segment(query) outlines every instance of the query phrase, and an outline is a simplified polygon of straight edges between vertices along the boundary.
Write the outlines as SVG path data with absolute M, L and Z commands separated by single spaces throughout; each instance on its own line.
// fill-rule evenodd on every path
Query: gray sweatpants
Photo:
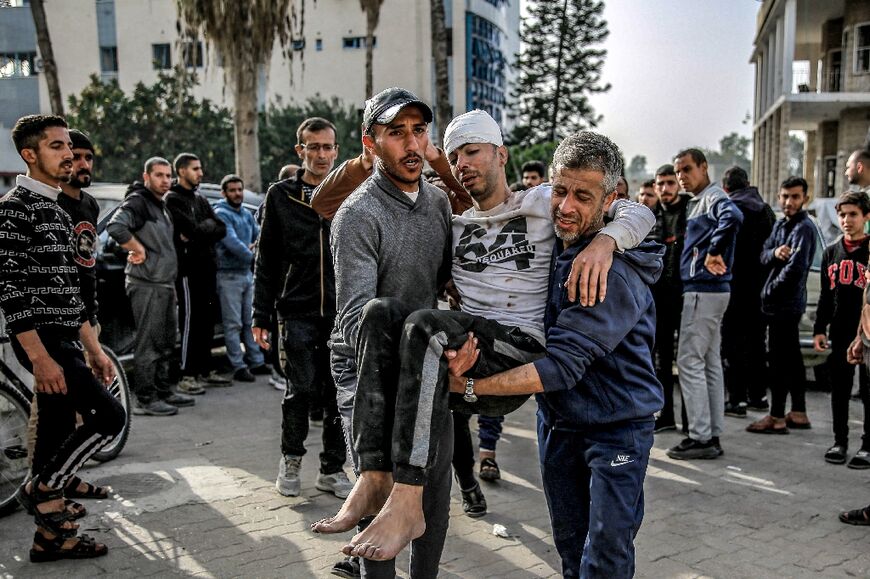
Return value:
M 171 363 L 177 336 L 177 318 L 175 289 L 171 287 L 136 283 L 128 283 L 126 289 L 131 302 L 136 328 L 136 334 L 134 348 L 134 372 L 131 382 L 133 392 L 140 403 L 147 404 L 158 398 L 165 399 L 171 395 L 174 384 L 170 373 Z
M 724 418 L 724 381 L 720 354 L 721 338 L 720 328 L 730 297 L 730 293 L 713 293 L 685 292 L 684 297 L 677 360 L 680 384 L 689 422 L 689 437 L 698 441 L 705 442 L 722 434 Z

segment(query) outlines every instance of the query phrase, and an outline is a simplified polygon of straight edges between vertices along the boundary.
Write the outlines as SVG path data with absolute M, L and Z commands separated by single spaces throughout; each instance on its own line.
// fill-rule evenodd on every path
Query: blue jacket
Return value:
M 218 218 L 226 224 L 226 236 L 216 244 L 218 271 L 244 271 L 251 272 L 254 256 L 253 251 L 248 247 L 255 242 L 259 234 L 259 228 L 253 215 L 247 210 L 243 208 L 234 208 L 225 200 L 220 200 L 215 207 L 215 212 Z
M 742 213 L 719 186 L 712 183 L 700 193 L 691 198 L 688 203 L 686 236 L 680 262 L 680 268 L 684 292 L 724 293 L 730 291 L 731 269 L 733 261 L 736 235 L 743 220 Z M 715 256 L 722 256 L 729 270 L 723 275 L 714 275 L 703 266 L 708 254 Z
M 540 416 L 547 426 L 568 429 L 593 425 L 604 425 L 625 421 L 652 420 L 653 414 L 663 408 L 663 389 L 656 377 L 652 362 L 656 323 L 654 302 L 650 287 L 661 274 L 664 248 L 661 244 L 646 242 L 634 249 L 615 254 L 612 268 L 608 275 L 606 300 L 591 307 L 582 307 L 576 302 L 568 302 L 565 285 L 574 257 L 592 240 L 591 236 L 562 251 L 558 241 L 545 318 L 547 356 L 534 362 L 545 391 L 537 396 Z
M 777 315 L 802 315 L 807 307 L 806 285 L 810 267 L 816 248 L 818 232 L 806 211 L 800 211 L 790 219 L 782 218 L 777 220 L 770 235 L 764 244 L 761 255 L 761 263 L 769 268 L 766 281 L 762 290 L 762 309 L 766 314 Z M 788 260 L 784 261 L 774 257 L 774 250 L 783 245 L 788 245 L 793 251 Z

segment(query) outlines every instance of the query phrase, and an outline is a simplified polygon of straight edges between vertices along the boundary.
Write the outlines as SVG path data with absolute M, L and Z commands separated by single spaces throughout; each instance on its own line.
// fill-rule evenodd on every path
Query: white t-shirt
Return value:
M 556 239 L 551 214 L 551 185 L 546 184 L 524 191 L 511 193 L 505 202 L 487 211 L 479 211 L 472 207 L 452 220 L 452 277 L 460 295 L 462 311 L 522 329 L 543 343 L 545 339 L 544 323 L 553 248 Z M 643 205 L 626 200 L 618 200 L 612 204 L 607 213 L 613 220 L 600 231 L 615 240 L 618 251 L 636 247 L 656 222 L 651 211 Z
M 453 253 L 452 276 L 461 297 L 461 308 L 464 312 L 493 320 L 506 325 L 518 326 L 543 342 L 544 335 L 543 322 L 547 296 L 550 266 L 555 238 L 550 211 L 550 187 L 538 187 L 525 191 L 512 193 L 504 203 L 485 212 L 472 208 L 453 218 Z

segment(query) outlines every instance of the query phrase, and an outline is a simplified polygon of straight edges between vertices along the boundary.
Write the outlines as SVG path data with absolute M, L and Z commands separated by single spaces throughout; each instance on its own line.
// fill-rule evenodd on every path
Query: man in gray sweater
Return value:
M 448 197 L 439 189 L 422 180 L 423 156 L 428 144 L 428 124 L 433 118 L 432 110 L 409 91 L 392 87 L 367 100 L 363 121 L 363 145 L 378 157 L 374 173 L 342 205 L 332 222 L 331 243 L 335 267 L 337 311 L 335 327 L 331 340 L 332 364 L 338 395 L 338 404 L 350 440 L 350 419 L 356 387 L 357 332 L 365 304 L 377 297 L 394 297 L 414 309 L 435 307 L 437 287 L 449 276 L 451 213 Z M 445 428 L 439 445 L 441 450 L 434 463 L 423 504 L 427 525 L 426 532 L 411 544 L 410 575 L 414 577 L 436 577 L 448 525 L 450 482 L 450 462 L 452 451 L 452 428 Z M 365 561 L 363 571 L 367 577 L 395 577 L 395 562 L 391 561 Z

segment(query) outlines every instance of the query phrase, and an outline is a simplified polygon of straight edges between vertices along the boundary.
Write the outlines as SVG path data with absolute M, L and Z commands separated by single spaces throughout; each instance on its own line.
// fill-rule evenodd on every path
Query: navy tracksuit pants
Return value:
M 562 573 L 565 578 L 632 578 L 635 571 L 635 551 L 633 542 L 642 522 L 644 511 L 643 485 L 653 438 L 654 420 L 589 427 L 558 424 L 546 425 L 538 411 L 538 434 L 540 461 L 544 490 L 549 510 L 555 545 L 562 560 Z

